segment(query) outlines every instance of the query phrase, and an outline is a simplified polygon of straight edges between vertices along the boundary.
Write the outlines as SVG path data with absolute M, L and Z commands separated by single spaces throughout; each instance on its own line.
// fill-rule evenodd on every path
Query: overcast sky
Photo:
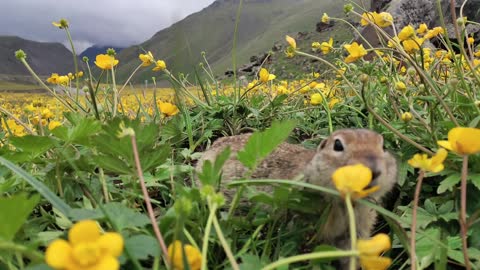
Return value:
M 70 23 L 70 28 L 78 53 L 94 44 L 114 46 L 127 46 L 140 43 L 150 38 L 153 34 L 190 14 L 210 5 L 215 0 L 74 0 L 0 0 L 0 35 L 15 35 L 27 39 L 39 41 L 55 41 L 67 44 L 64 31 L 53 26 L 50 22 L 57 21 L 61 18 L 66 18 Z

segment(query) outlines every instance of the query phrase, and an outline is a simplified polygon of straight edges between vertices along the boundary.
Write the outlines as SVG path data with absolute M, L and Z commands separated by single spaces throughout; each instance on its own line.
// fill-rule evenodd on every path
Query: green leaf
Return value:
M 25 222 L 29 215 L 37 204 L 41 196 L 35 195 L 29 198 L 28 198 L 26 194 L 20 194 L 7 198 L 0 198 L 0 220 L 3 222 L 0 222 L 0 238 L 9 241 L 13 240 L 14 237 L 17 232 Z
M 52 206 L 66 216 L 68 216 L 68 214 L 71 209 L 69 205 L 68 205 L 60 198 L 41 182 L 36 179 L 21 168 L 0 156 L 0 164 L 8 168 L 13 172 L 22 178 L 26 181 L 39 193 L 48 201 L 52 204 Z
M 113 223 L 119 226 L 118 230 L 122 230 L 126 228 L 143 227 L 151 223 L 147 216 L 127 207 L 123 204 L 114 202 L 104 205 L 104 210 L 108 213 L 108 217 L 111 218 Z
M 171 154 L 171 147 L 168 145 L 162 145 L 162 146 L 155 148 L 152 152 L 152 147 L 150 147 L 148 152 L 145 152 L 140 155 L 141 166 L 143 171 L 148 171 L 155 167 L 162 165 L 167 159 Z
M 146 235 L 136 235 L 125 239 L 125 245 L 127 249 L 132 253 L 129 255 L 139 260 L 145 260 L 149 258 L 149 256 L 156 257 L 160 255 L 161 251 L 157 241 L 154 237 Z
M 101 130 L 101 126 L 100 122 L 94 119 L 88 118 L 83 118 L 82 120 L 75 124 L 73 128 L 69 128 L 68 130 L 67 141 L 71 142 L 75 142 L 83 144 L 88 144 L 88 137 L 100 131 Z
M 241 256 L 242 263 L 239 265 L 241 270 L 259 269 L 263 266 L 265 266 L 264 262 L 261 261 L 259 257 L 251 254 L 243 254 L 245 255 Z
M 122 174 L 130 174 L 133 172 L 129 165 L 127 164 L 122 160 L 118 158 L 110 156 L 104 155 L 97 155 L 99 156 L 94 156 L 93 159 L 97 164 L 100 167 L 112 172 Z
M 202 172 L 197 175 L 202 185 L 211 185 L 215 187 L 220 179 L 221 174 L 221 170 L 224 164 L 229 157 L 231 152 L 230 147 L 226 147 L 220 154 L 218 154 L 213 165 L 210 160 L 205 160 L 205 161 L 202 167 Z
M 468 175 L 468 178 L 477 189 L 480 190 L 480 174 L 470 174 L 472 175 Z
M 274 122 L 271 127 L 261 132 L 254 132 L 250 137 L 245 146 L 243 150 L 239 151 L 237 154 L 238 160 L 244 165 L 252 171 L 253 171 L 260 162 L 266 157 L 279 145 L 288 138 L 290 133 L 296 125 L 296 122 L 291 120 L 280 122 Z
M 443 180 L 440 184 L 437 189 L 437 193 L 439 194 L 443 193 L 448 190 L 449 191 L 453 191 L 453 187 L 457 185 L 460 181 L 461 179 L 459 174 L 452 174 Z
M 54 147 L 55 143 L 54 139 L 50 137 L 42 136 L 27 135 L 22 137 L 13 137 L 9 139 L 9 142 L 17 148 L 25 152 L 27 152 L 35 156 L 42 154 Z

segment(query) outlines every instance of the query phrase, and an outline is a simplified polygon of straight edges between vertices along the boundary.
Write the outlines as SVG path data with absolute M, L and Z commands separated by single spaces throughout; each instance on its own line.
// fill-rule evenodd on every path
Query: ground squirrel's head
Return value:
M 348 165 L 352 165 L 360 163 L 370 168 L 372 172 L 372 180 L 370 186 L 379 185 L 380 189 L 369 197 L 375 199 L 379 199 L 391 190 L 397 179 L 397 166 L 395 158 L 389 152 L 384 149 L 383 143 L 384 141 L 381 135 L 373 131 L 365 129 L 342 129 L 334 132 L 327 138 L 321 142 L 314 157 L 305 172 L 305 177 L 308 182 L 333 188 L 331 177 L 334 171 L 340 167 Z

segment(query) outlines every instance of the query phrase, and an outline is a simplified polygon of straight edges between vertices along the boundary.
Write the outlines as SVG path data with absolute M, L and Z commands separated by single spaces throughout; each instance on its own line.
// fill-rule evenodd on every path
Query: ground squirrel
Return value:
M 303 173 L 305 182 L 325 187 L 334 188 L 331 176 L 335 170 L 342 166 L 360 163 L 370 168 L 373 176 L 371 186 L 379 185 L 380 189 L 376 192 L 369 195 L 368 199 L 380 203 L 381 198 L 392 189 L 397 179 L 397 164 L 395 159 L 383 146 L 383 136 L 373 131 L 365 129 L 342 129 L 334 132 L 326 139 L 322 141 L 316 150 L 311 150 L 298 145 L 283 143 L 266 158 L 261 162 L 251 178 L 276 179 L 292 179 L 296 176 Z M 225 147 L 230 146 L 232 153 L 230 158 L 223 167 L 223 177 L 221 189 L 229 201 L 236 189 L 227 189 L 225 185 L 233 179 L 241 178 L 248 170 L 236 159 L 235 153 L 243 148 L 251 134 L 243 134 L 235 136 L 224 137 L 215 141 L 198 162 L 196 170 L 200 171 L 204 160 L 213 160 Z M 332 203 L 332 209 L 319 235 L 321 242 L 331 244 L 341 248 L 349 248 L 348 219 L 343 201 L 336 196 L 322 194 L 326 200 Z M 361 204 L 355 204 L 355 209 L 358 237 L 363 238 L 369 237 L 377 216 L 375 211 Z M 259 189 L 268 192 L 272 188 L 267 186 L 260 186 Z

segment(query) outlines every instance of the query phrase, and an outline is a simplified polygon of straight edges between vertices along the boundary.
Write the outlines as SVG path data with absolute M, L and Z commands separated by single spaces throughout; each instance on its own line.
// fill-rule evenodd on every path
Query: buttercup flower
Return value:
M 370 183 L 372 178 L 372 174 L 371 170 L 367 167 L 361 164 L 355 164 L 357 165 L 352 165 L 341 167 L 334 172 L 332 176 L 333 183 L 338 191 L 344 196 L 349 193 L 353 199 L 365 197 L 379 189 L 379 185 L 366 189 L 365 189 Z
M 178 107 L 175 105 L 168 102 L 164 102 L 160 101 L 157 103 L 160 111 L 167 116 L 171 116 L 176 115 L 179 111 Z
M 407 25 L 402 29 L 398 35 L 399 40 L 402 41 L 413 38 L 415 35 L 415 30 L 412 25 Z
M 166 69 L 166 63 L 162 60 L 157 60 L 155 64 L 156 66 L 151 70 L 156 71 L 161 71 Z
M 426 33 L 428 31 L 428 27 L 425 23 L 421 23 L 423 24 L 420 24 L 416 32 L 418 33 L 416 34 L 421 34 L 421 35 Z
M 117 257 L 121 255 L 123 248 L 123 239 L 121 235 L 117 233 L 107 233 L 101 234 L 98 224 L 92 220 L 83 220 L 73 225 L 68 234 L 69 241 L 61 239 L 54 240 L 47 248 L 45 255 L 45 259 L 47 264 L 54 269 L 69 270 L 87 269 L 92 270 L 118 270 L 120 267 Z
M 480 152 L 480 129 L 476 128 L 464 127 L 455 127 L 448 132 L 448 141 L 437 141 L 438 145 L 446 149 L 454 152 L 460 155 L 467 155 L 474 154 Z
M 403 122 L 407 122 L 411 121 L 413 117 L 411 113 L 409 112 L 404 112 L 401 117 L 401 118 Z
M 148 66 L 152 64 L 153 64 L 154 60 L 152 53 L 149 50 L 147 54 L 139 54 L 139 58 L 142 62 L 142 66 Z
M 277 77 L 273 74 L 270 74 L 267 69 L 263 68 L 262 67 L 259 73 L 259 80 L 264 83 L 265 83 L 276 78 Z
M 184 266 L 183 253 L 182 249 L 184 249 L 185 254 L 188 265 L 191 270 L 199 270 L 201 267 L 201 252 L 196 248 L 191 245 L 187 244 L 182 247 L 182 243 L 178 240 L 170 244 L 168 248 L 168 255 L 171 260 L 173 266 L 175 270 L 182 270 L 186 268 Z
M 475 40 L 475 39 L 471 36 L 467 38 L 467 43 L 469 44 L 473 44 Z
M 52 73 L 52 74 L 48 79 L 47 77 L 47 82 L 53 84 L 57 84 L 57 82 L 59 75 L 58 73 Z
M 60 19 L 60 21 L 58 22 L 52 22 L 52 26 L 53 25 L 56 27 L 61 28 L 59 29 L 67 28 L 69 25 L 68 21 L 65 19 Z
M 318 93 L 314 93 L 311 97 L 310 100 L 310 104 L 313 105 L 318 105 L 322 103 L 323 99 L 322 95 Z
M 396 91 L 397 90 L 402 92 L 406 91 L 406 87 L 405 83 L 401 81 L 397 81 L 395 84 Z
M 296 49 L 296 43 L 295 39 L 287 35 L 286 36 L 286 40 L 287 42 L 290 46 L 291 47 L 294 49 Z
M 107 54 L 100 54 L 96 56 L 96 60 L 95 63 L 98 67 L 102 69 L 107 70 L 111 69 L 118 64 L 119 60 L 115 59 L 116 58 Z
M 328 54 L 333 48 L 333 38 L 330 38 L 327 44 L 327 42 L 322 42 L 320 45 L 320 49 L 324 55 Z
M 380 27 L 384 28 L 389 26 L 392 25 L 393 19 L 393 17 L 390 13 L 386 12 L 381 12 L 376 18 L 375 23 Z
M 404 40 L 402 43 L 402 44 L 404 48 L 407 53 L 411 53 L 415 52 L 419 50 L 421 45 L 423 44 L 424 40 L 423 38 L 415 38 L 413 39 Z
M 323 13 L 321 20 L 322 23 L 328 24 L 330 20 L 330 19 L 327 13 Z
M 348 44 L 344 45 L 344 47 L 348 52 L 350 54 L 346 57 L 345 61 L 346 63 L 350 63 L 355 61 L 361 58 L 367 54 L 367 52 L 363 46 L 364 45 L 360 45 L 356 42 L 351 43 L 353 44 Z
M 59 126 L 61 126 L 61 122 L 54 120 L 53 120 L 49 122 L 48 127 L 49 130 L 52 130 Z
M 389 257 L 380 257 L 381 253 L 391 248 L 391 244 L 389 236 L 383 233 L 379 233 L 368 240 L 360 239 L 357 242 L 357 248 L 360 254 L 360 262 L 362 269 L 367 270 L 382 270 L 387 269 L 391 265 L 392 261 Z
M 422 170 L 427 171 L 434 172 L 434 173 L 442 171 L 444 167 L 443 163 L 446 158 L 448 154 L 448 153 L 445 149 L 441 148 L 440 148 L 435 155 L 430 158 L 425 154 L 415 154 L 408 162 L 409 165 L 415 168 L 418 168 Z

